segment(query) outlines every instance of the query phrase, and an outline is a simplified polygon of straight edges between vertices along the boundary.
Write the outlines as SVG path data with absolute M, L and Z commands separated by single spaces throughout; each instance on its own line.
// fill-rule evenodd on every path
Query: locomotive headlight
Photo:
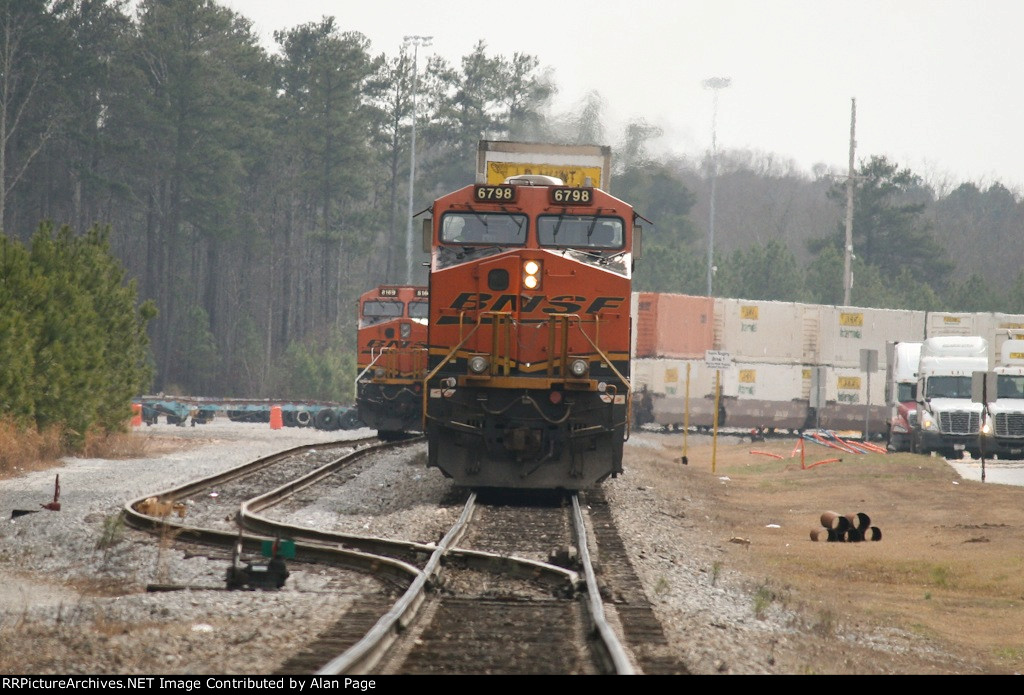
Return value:
M 569 372 L 575 377 L 580 378 L 587 374 L 588 364 L 586 360 L 582 359 L 573 359 L 569 365 Z
M 400 329 L 400 334 L 403 339 L 408 339 L 411 334 L 411 324 L 406 323 L 402 323 Z
M 489 361 L 486 356 L 476 355 L 469 359 L 468 364 L 469 370 L 475 374 L 483 374 L 487 369 L 489 365 Z
M 523 285 L 528 289 L 535 289 L 539 288 L 540 284 L 541 264 L 535 260 L 526 260 L 523 265 Z

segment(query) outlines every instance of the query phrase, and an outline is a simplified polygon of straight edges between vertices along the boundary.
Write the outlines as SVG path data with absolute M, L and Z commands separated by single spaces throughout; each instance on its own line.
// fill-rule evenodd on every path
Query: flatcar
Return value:
M 472 184 L 434 200 L 424 224 L 424 250 L 429 252 L 429 367 L 423 395 L 429 466 L 438 468 L 458 485 L 475 488 L 586 489 L 622 472 L 623 442 L 628 438 L 630 398 L 631 277 L 640 246 L 641 219 L 633 207 L 595 186 L 565 186 L 560 179 L 538 175 L 521 175 L 494 185 Z
M 358 303 L 358 342 L 356 396 L 358 417 L 366 426 L 377 430 L 380 437 L 387 439 L 422 431 L 422 384 L 427 364 L 428 289 L 424 287 L 385 285 L 363 293 Z

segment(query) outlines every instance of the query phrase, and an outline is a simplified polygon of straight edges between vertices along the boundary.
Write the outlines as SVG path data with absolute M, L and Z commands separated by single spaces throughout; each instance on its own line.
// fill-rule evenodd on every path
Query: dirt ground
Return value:
M 1024 487 L 965 480 L 942 458 L 905 454 L 853 455 L 810 443 L 801 455 L 795 439 L 754 442 L 726 436 L 712 446 L 708 437 L 688 437 L 685 447 L 689 465 L 681 465 L 684 437 L 679 433 L 662 435 L 670 444 L 644 466 L 643 479 L 685 510 L 697 498 L 729 549 L 725 561 L 730 567 L 773 587 L 772 599 L 793 601 L 825 623 L 897 627 L 928 638 L 983 673 L 1018 673 L 1024 671 Z M 878 541 L 834 542 L 811 540 L 824 512 L 868 515 Z M 908 655 L 903 673 L 919 673 L 914 655 Z

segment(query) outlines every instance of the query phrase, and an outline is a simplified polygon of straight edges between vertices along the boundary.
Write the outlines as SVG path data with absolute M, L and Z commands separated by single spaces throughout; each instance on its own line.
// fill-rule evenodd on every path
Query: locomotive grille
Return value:
M 980 427 L 980 414 L 961 411 L 954 412 L 943 412 L 939 414 L 939 423 L 941 434 L 961 435 L 978 434 Z
M 1024 413 L 999 413 L 994 417 L 995 436 L 1024 437 Z

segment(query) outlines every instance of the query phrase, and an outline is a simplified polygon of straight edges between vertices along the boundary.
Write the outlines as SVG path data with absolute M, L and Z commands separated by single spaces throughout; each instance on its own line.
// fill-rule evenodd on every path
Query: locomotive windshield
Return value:
M 429 303 L 425 301 L 410 301 L 408 308 L 410 318 L 421 320 L 421 322 L 425 324 L 429 317 Z
M 363 303 L 362 315 L 359 324 L 360 328 L 370 326 L 403 316 L 404 303 L 400 301 L 378 300 L 369 300 Z
M 601 217 L 590 215 L 547 215 L 538 217 L 537 224 L 538 242 L 542 246 L 600 249 L 622 249 L 624 242 L 623 221 L 618 217 Z
M 527 230 L 527 217 L 522 214 L 517 214 L 469 211 L 470 212 L 451 212 L 444 215 L 441 222 L 440 239 L 445 243 L 467 245 L 497 245 L 506 246 L 521 245 L 525 243 Z

